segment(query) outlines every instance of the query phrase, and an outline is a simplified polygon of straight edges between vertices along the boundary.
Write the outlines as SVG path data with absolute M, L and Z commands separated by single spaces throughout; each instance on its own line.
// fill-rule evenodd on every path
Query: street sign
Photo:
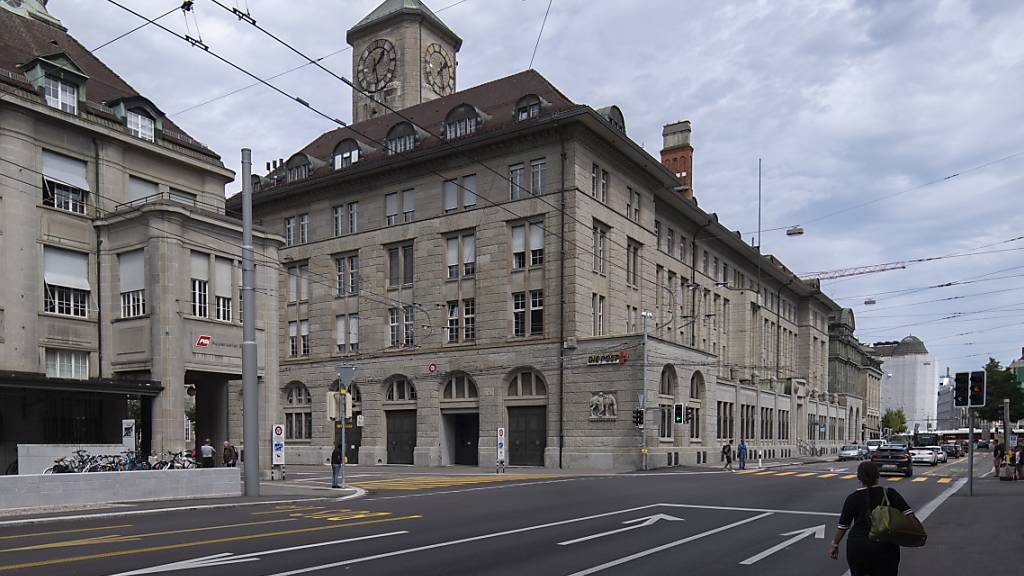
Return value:
M 208 335 L 199 335 L 195 342 L 195 347 L 201 347 L 205 348 L 209 346 L 212 340 L 212 337 Z
M 358 414 L 355 419 L 355 423 L 357 427 L 363 427 L 364 425 L 364 417 L 362 414 Z
M 819 431 L 823 431 L 822 432 L 826 431 L 826 425 L 825 423 L 821 423 L 820 425 L 819 423 Z
M 500 426 L 497 430 L 497 455 L 496 459 L 500 462 L 504 462 L 506 459 L 506 441 L 505 428 Z
M 135 419 L 122 419 L 122 444 L 125 450 L 131 451 L 135 450 Z
M 285 443 L 284 426 L 280 424 L 275 424 L 272 428 L 272 465 L 285 465 L 285 460 L 284 449 Z
M 336 368 L 337 376 L 342 390 L 347 389 L 354 379 L 356 374 L 356 367 L 350 366 L 338 365 Z

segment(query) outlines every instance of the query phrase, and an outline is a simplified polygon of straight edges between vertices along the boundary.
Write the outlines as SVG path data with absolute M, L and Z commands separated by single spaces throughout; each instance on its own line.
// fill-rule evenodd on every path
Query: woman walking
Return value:
M 897 576 L 900 559 L 899 545 L 892 543 L 871 541 L 868 537 L 870 530 L 870 512 L 882 503 L 885 491 L 888 490 L 889 505 L 909 516 L 914 513 L 902 496 L 895 490 L 877 486 L 879 478 L 879 468 L 877 464 L 867 461 L 860 464 L 857 471 L 857 477 L 863 486 L 852 493 L 846 498 L 835 534 L 830 547 L 829 555 L 833 560 L 838 559 L 839 545 L 845 534 L 849 532 L 846 554 L 851 576 Z

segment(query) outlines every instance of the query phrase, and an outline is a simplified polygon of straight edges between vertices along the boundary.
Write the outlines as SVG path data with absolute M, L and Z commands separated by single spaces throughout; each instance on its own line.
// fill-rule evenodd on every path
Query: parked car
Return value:
M 869 452 L 874 452 L 876 449 L 885 444 L 885 441 L 880 439 L 875 439 L 866 441 L 866 446 Z
M 943 448 L 937 445 L 932 446 L 927 446 L 924 448 L 932 450 L 935 454 L 938 462 L 941 463 L 947 463 L 948 459 L 947 453 L 943 449 Z
M 861 460 L 865 458 L 867 452 L 866 448 L 860 445 L 843 445 L 838 454 L 838 461 L 851 460 Z
M 986 450 L 990 448 L 989 443 L 985 441 L 978 441 L 976 444 L 976 448 L 980 450 L 982 449 Z
M 912 463 L 917 464 L 919 463 L 934 466 L 938 464 L 938 457 L 932 449 L 923 447 L 917 447 L 910 450 L 910 454 L 912 458 Z
M 882 473 L 891 472 L 901 473 L 908 478 L 913 475 L 913 462 L 906 445 L 898 444 L 891 444 L 887 445 L 879 446 L 871 453 L 870 460 L 878 464 Z
M 941 447 L 948 458 L 958 458 L 961 456 L 960 449 L 958 445 L 948 444 Z

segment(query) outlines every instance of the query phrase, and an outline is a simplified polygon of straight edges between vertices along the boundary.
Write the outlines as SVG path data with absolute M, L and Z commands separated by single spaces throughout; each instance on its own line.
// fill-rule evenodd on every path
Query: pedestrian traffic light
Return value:
M 633 422 L 635 426 L 639 428 L 643 428 L 644 422 L 644 409 L 640 408 L 633 409 Z
M 684 423 L 684 408 L 683 404 L 678 403 L 674 405 L 674 421 L 676 424 L 680 424 Z
M 970 373 L 969 407 L 981 407 L 985 405 L 986 401 L 986 393 L 987 375 L 985 371 L 974 371 Z
M 959 372 L 955 374 L 954 381 L 954 407 L 969 407 L 970 373 L 966 372 Z

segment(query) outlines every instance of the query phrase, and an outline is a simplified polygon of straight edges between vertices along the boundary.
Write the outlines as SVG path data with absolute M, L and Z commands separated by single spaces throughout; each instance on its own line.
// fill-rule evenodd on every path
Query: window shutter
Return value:
M 144 261 L 144 251 L 142 249 L 118 254 L 119 271 L 120 293 L 129 292 L 145 289 Z
M 538 223 L 530 223 L 530 246 L 531 250 L 543 249 L 544 245 L 544 232 L 542 224 Z
M 458 264 L 458 237 L 447 238 L 447 266 L 454 266 Z
M 403 194 L 403 211 L 407 212 L 415 210 L 415 190 L 404 190 L 402 196 Z
M 134 201 L 156 195 L 159 191 L 158 186 L 156 183 L 133 176 L 129 176 L 128 201 Z
M 345 316 L 339 315 L 336 318 L 336 343 L 339 345 L 343 345 L 345 341 Z
M 462 237 L 463 245 L 463 263 L 475 263 L 475 235 L 467 235 Z
M 359 315 L 349 315 L 349 344 L 358 344 L 358 333 Z
M 300 323 L 300 331 L 301 335 L 306 336 L 309 334 L 309 325 L 308 320 L 301 320 Z
M 191 251 L 191 278 L 200 280 L 209 281 L 209 255 L 201 252 Z
M 42 171 L 45 178 L 73 187 L 84 190 L 90 190 L 87 178 L 87 163 L 83 161 L 46 150 L 42 150 Z
M 294 322 L 289 322 L 289 336 L 294 338 L 297 334 L 297 323 L 293 321 Z
M 512 248 L 513 252 L 523 252 L 525 249 L 525 227 L 521 225 L 519 226 L 513 226 L 512 231 L 512 242 L 513 246 Z
M 444 210 L 454 210 L 458 208 L 458 188 L 454 180 L 444 181 Z
M 90 285 L 88 279 L 88 254 L 46 246 L 44 250 L 44 283 L 51 285 L 83 290 L 90 290 Z
M 233 293 L 232 288 L 232 274 L 233 268 L 231 260 L 219 257 L 215 259 L 215 295 L 231 299 Z
M 398 197 L 397 193 L 386 194 L 386 215 L 396 215 L 398 212 Z
M 463 207 L 475 206 L 476 202 L 476 175 L 468 175 L 463 178 Z

